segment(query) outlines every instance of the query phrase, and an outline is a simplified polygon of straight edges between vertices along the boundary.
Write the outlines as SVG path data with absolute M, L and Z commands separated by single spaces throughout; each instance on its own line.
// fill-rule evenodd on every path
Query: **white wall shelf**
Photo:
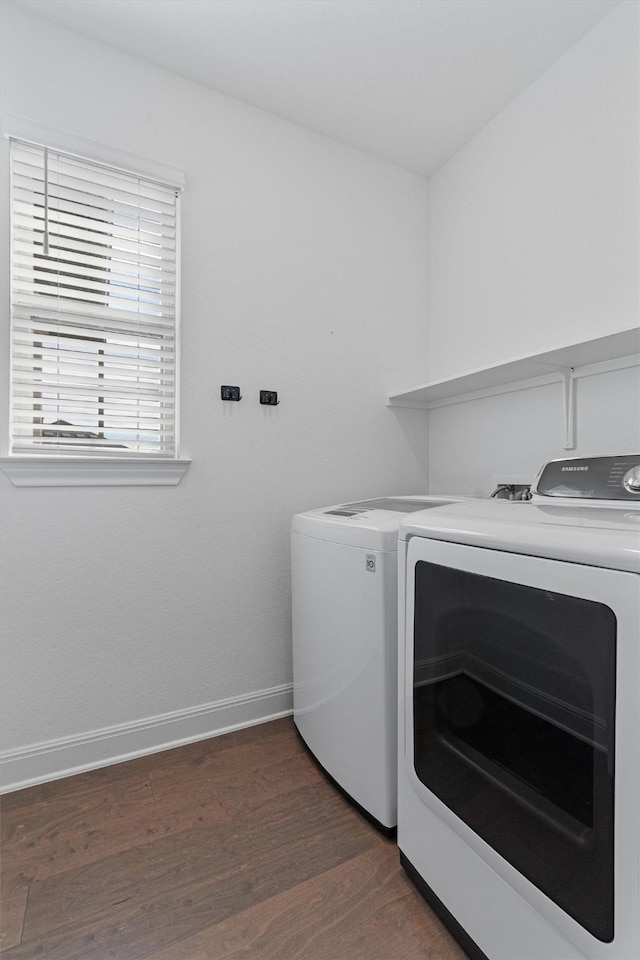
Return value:
M 432 382 L 391 395 L 387 401 L 387 406 L 426 409 L 556 382 L 564 380 L 563 401 L 563 413 L 566 430 L 565 449 L 571 449 L 575 446 L 574 429 L 574 382 L 576 378 L 640 363 L 640 327 L 634 327 L 601 337 L 568 345 L 561 348 L 471 371 L 465 374 Z

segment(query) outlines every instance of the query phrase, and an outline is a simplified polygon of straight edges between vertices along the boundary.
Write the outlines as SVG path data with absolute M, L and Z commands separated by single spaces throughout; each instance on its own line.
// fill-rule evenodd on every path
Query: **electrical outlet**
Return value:
M 278 396 L 277 392 L 273 391 L 264 390 L 260 390 L 260 404 L 267 405 L 279 405 Z
M 230 386 L 224 385 L 220 387 L 221 391 L 221 399 L 227 401 L 237 401 L 241 400 L 240 390 L 239 386 Z

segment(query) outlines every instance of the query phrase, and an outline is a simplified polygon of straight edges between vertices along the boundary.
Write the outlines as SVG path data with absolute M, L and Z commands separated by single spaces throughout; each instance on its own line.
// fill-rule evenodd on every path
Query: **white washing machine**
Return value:
M 397 547 L 399 522 L 412 512 L 452 503 L 452 497 L 386 497 L 325 508 L 295 515 L 291 528 L 294 723 L 308 748 L 340 789 L 379 827 L 390 833 L 396 826 L 397 751 Z
M 531 502 L 476 501 L 406 518 L 401 525 L 399 551 L 400 602 L 398 843 L 404 868 L 473 959 L 508 960 L 637 960 L 640 954 L 640 455 L 553 461 L 537 475 Z

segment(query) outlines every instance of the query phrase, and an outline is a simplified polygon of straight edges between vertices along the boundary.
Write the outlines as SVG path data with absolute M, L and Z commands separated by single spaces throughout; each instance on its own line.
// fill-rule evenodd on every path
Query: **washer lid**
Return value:
M 352 511 L 359 512 L 375 510 L 382 510 L 406 514 L 419 511 L 428 508 L 430 502 L 428 498 L 390 497 L 356 502 L 344 505 L 337 508 L 329 508 L 325 509 L 325 514 L 334 514 L 339 511 Z M 440 503 L 455 501 L 448 499 L 432 498 Z
M 387 551 L 397 550 L 399 524 L 403 518 L 413 513 L 456 503 L 456 497 L 426 496 L 414 496 L 381 498 L 326 507 L 299 514 L 292 518 L 291 531 L 322 540 L 374 550 Z
M 503 551 L 640 573 L 640 510 L 636 504 L 630 504 L 627 510 L 605 506 L 580 506 L 576 504 L 541 504 L 533 501 L 477 500 L 457 504 L 427 513 L 417 513 L 402 520 L 399 533 L 401 541 L 419 537 L 442 540 Z

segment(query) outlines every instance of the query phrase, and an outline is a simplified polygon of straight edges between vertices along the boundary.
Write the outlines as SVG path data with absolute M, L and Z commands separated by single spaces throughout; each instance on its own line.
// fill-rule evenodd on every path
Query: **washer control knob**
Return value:
M 625 490 L 631 493 L 640 493 L 640 466 L 634 466 L 627 471 L 623 477 L 622 483 Z

